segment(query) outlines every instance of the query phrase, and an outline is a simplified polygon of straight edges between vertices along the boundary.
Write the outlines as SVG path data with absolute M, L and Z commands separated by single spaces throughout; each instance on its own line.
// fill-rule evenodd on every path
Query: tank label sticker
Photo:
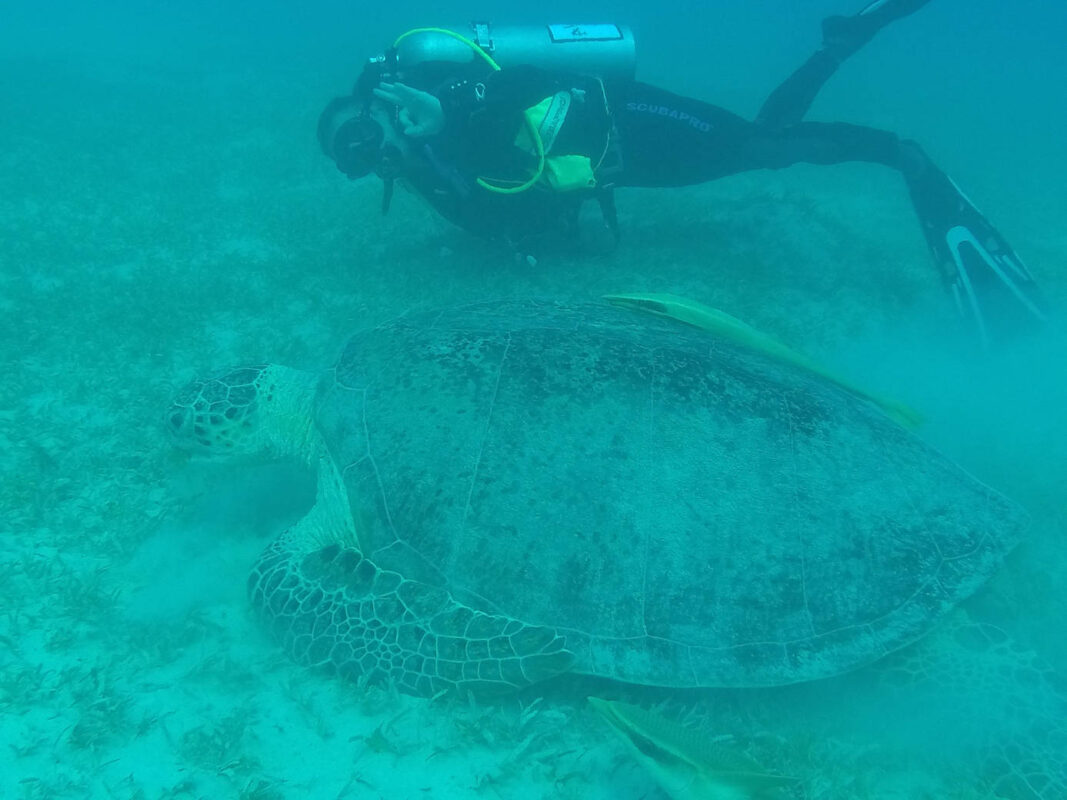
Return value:
M 573 25 L 556 24 L 548 26 L 551 38 L 555 42 L 594 41 L 619 40 L 623 38 L 621 32 L 617 26 L 612 24 Z

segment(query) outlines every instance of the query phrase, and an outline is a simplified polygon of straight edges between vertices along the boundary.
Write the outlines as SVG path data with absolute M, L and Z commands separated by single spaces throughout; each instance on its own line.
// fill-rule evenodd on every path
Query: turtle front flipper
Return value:
M 294 659 L 303 664 L 324 669 L 359 682 L 392 682 L 406 692 L 428 696 L 453 686 L 481 690 L 514 690 L 568 671 L 575 656 L 565 648 L 565 639 L 552 628 L 530 625 L 502 616 L 476 611 L 456 601 L 447 591 L 381 569 L 350 546 L 335 543 L 297 558 L 281 536 L 264 552 L 249 577 L 249 592 L 254 607 Z

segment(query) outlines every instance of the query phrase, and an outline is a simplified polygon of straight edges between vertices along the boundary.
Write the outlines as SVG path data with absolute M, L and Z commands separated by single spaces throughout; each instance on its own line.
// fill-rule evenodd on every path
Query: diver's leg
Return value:
M 627 82 L 610 88 L 609 94 L 621 159 L 621 170 L 612 180 L 613 185 L 637 187 L 674 187 L 698 184 L 750 168 L 737 165 L 737 146 L 751 138 L 757 126 L 739 116 L 719 107 L 639 82 Z
M 875 163 L 903 171 L 910 168 L 899 137 L 891 132 L 845 123 L 801 122 L 785 128 L 768 127 L 757 123 L 752 123 L 747 136 L 735 143 L 734 167 L 737 172 L 755 169 L 779 169 L 802 163 L 829 165 L 855 161 Z
M 1043 325 L 1046 320 L 1044 301 L 1025 265 L 1007 242 L 944 172 L 940 170 L 914 141 L 902 140 L 890 132 L 841 123 L 802 122 L 780 130 L 753 125 L 753 135 L 739 145 L 737 167 L 776 169 L 797 163 L 830 164 L 854 161 L 878 163 L 898 170 L 906 182 L 923 232 L 936 263 L 961 315 L 972 327 L 982 344 Z
M 757 116 L 757 122 L 773 127 L 780 127 L 800 122 L 821 88 L 843 62 L 871 39 L 883 27 L 895 20 L 911 14 L 926 4 L 930 0 L 877 0 L 868 5 L 856 15 L 828 17 L 822 21 L 823 39 L 821 47 L 798 69 L 769 95 Z
M 961 314 L 970 322 L 984 345 L 1014 330 L 1031 328 L 1045 320 L 1044 304 L 1030 274 L 1011 247 L 957 187 L 916 145 L 890 132 L 844 123 L 801 122 L 781 129 L 748 122 L 721 109 L 639 84 L 632 88 L 627 101 L 617 110 L 616 121 L 622 147 L 623 170 L 617 183 L 621 186 L 683 186 L 749 170 L 785 168 L 798 163 L 828 165 L 849 162 L 877 163 L 897 170 L 905 179 L 929 247 Z

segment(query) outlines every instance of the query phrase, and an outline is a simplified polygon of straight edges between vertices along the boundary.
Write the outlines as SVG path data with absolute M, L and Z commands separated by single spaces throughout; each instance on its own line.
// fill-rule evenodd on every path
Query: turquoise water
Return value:
M 348 333 L 409 311 L 486 298 L 533 296 L 585 299 L 616 291 L 676 292 L 727 310 L 869 388 L 907 401 L 925 415 L 922 435 L 970 472 L 1025 505 L 1034 520 L 1029 537 L 985 590 L 924 645 L 884 666 L 842 679 L 773 692 L 650 693 L 633 698 L 798 782 L 784 797 L 990 797 L 987 741 L 1024 742 L 1041 767 L 1064 778 L 1056 683 L 1067 668 L 1063 635 L 1067 469 L 1065 339 L 1061 329 L 992 353 L 977 352 L 954 318 L 898 177 L 866 164 L 752 173 L 688 189 L 622 191 L 618 200 L 624 240 L 615 254 L 593 260 L 561 255 L 531 266 L 449 227 L 410 196 L 399 194 L 389 217 L 379 218 L 380 186 L 345 181 L 317 150 L 314 123 L 325 101 L 349 87 L 363 58 L 411 25 L 481 16 L 529 21 L 574 16 L 623 19 L 637 30 L 641 78 L 752 115 L 767 92 L 817 45 L 820 16 L 856 10 L 845 2 L 718 4 L 698 19 L 686 4 L 626 7 L 551 3 L 513 15 L 504 5 L 359 9 L 343 4 L 190 6 L 17 4 L 1 29 L 0 307 L 5 317 L 0 408 L 3 520 L 0 550 L 0 797 L 281 797 L 663 797 L 661 787 L 579 697 L 603 686 L 488 700 L 443 697 L 430 701 L 324 679 L 292 664 L 251 618 L 245 593 L 246 571 L 267 542 L 304 513 L 314 497 L 313 478 L 298 466 L 240 468 L 191 462 L 173 450 L 159 419 L 177 387 L 222 365 L 274 361 L 314 370 L 330 364 Z M 1067 66 L 1060 51 L 1065 12 L 1035 0 L 1010 5 L 938 0 L 887 30 L 835 76 L 808 116 L 881 126 L 917 139 L 997 225 L 1030 266 L 1055 310 L 1067 305 L 1063 131 Z M 1003 797 L 1064 797 L 1062 782 L 1036 795 L 1016 788 Z

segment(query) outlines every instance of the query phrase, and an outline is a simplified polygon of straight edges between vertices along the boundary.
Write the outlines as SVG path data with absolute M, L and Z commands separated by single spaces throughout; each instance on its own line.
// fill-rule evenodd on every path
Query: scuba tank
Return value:
M 510 67 L 529 66 L 551 71 L 589 76 L 603 83 L 633 80 L 636 70 L 636 50 L 634 36 L 629 27 L 609 23 L 581 25 L 561 24 L 522 26 L 474 22 L 469 24 L 442 28 L 418 28 L 401 35 L 385 53 L 368 59 L 352 93 L 362 103 L 364 116 L 374 89 L 380 82 L 405 82 L 417 88 L 429 88 L 443 80 L 454 79 L 458 71 L 479 80 L 486 72 Z M 578 157 L 549 158 L 538 125 L 529 119 L 530 108 L 527 112 L 526 128 L 539 164 L 530 179 L 513 186 L 495 185 L 480 177 L 476 181 L 484 189 L 500 194 L 517 194 L 532 188 L 543 176 L 551 162 Z M 618 232 L 611 187 L 598 189 L 596 195 L 608 227 L 617 239 Z M 392 191 L 392 179 L 384 177 L 383 213 L 387 212 Z M 594 183 L 591 168 L 586 165 L 590 184 Z M 328 155 L 335 148 L 322 145 Z M 571 166 L 571 179 L 579 172 Z M 558 169 L 551 173 L 558 178 Z
M 636 66 L 636 52 L 634 36 L 628 27 L 612 24 L 564 25 L 501 25 L 485 22 L 474 22 L 469 24 L 438 29 L 420 29 L 403 37 L 395 45 L 395 68 L 398 73 L 432 62 L 470 63 L 478 57 L 464 41 L 468 41 L 476 45 L 502 68 L 527 65 L 547 70 L 584 74 L 607 80 L 629 80 L 634 78 Z

